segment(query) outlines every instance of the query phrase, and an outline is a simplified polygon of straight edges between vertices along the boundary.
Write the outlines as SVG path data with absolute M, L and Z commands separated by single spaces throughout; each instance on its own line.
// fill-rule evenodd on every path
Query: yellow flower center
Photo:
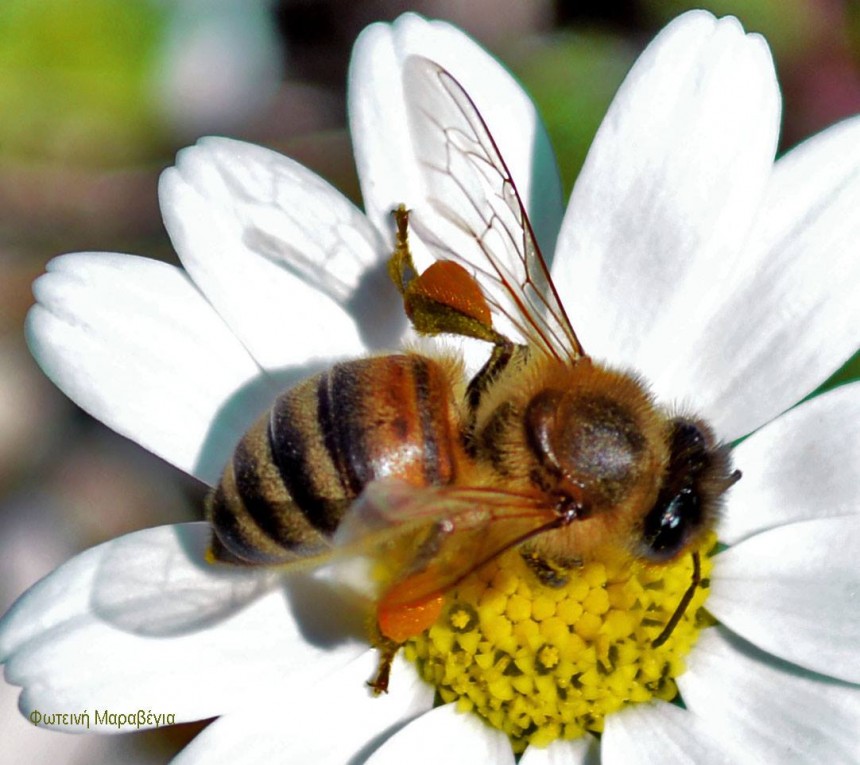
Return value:
M 669 637 L 657 648 L 653 644 L 677 609 L 693 578 L 692 554 L 666 565 L 651 566 L 609 554 L 569 572 L 567 582 L 558 587 L 542 585 L 517 551 L 511 551 L 473 573 L 450 594 L 441 617 L 429 630 L 407 642 L 403 650 L 426 680 L 435 686 L 444 702 L 456 702 L 461 711 L 474 711 L 509 736 L 516 752 L 530 744 L 541 746 L 559 738 L 570 739 L 602 730 L 605 716 L 631 703 L 674 699 L 678 694 L 674 679 L 685 670 L 684 657 L 694 644 L 701 628 L 715 622 L 701 607 L 706 599 L 711 560 L 707 554 L 717 542 L 712 534 L 701 546 L 701 584 Z

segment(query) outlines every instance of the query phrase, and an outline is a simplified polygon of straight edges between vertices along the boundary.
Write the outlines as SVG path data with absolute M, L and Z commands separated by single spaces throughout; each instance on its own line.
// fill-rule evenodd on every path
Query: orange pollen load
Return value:
M 431 265 L 410 284 L 410 291 L 432 301 L 449 307 L 459 313 L 474 319 L 484 326 L 491 326 L 491 313 L 485 297 L 474 278 L 460 264 L 447 260 L 438 260 Z

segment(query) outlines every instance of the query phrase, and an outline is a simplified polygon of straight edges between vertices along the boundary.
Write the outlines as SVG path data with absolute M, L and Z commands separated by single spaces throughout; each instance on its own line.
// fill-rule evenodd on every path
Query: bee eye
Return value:
M 704 425 L 687 419 L 677 418 L 671 422 L 668 436 L 670 451 L 669 462 L 663 484 L 654 506 L 644 518 L 640 548 L 641 557 L 654 562 L 666 561 L 677 555 L 703 526 L 707 513 L 706 504 L 708 497 L 702 478 L 711 471 L 716 456 L 718 469 L 721 464 L 718 453 L 710 449 L 711 436 Z
M 668 560 L 678 553 L 685 545 L 691 532 L 701 525 L 702 516 L 699 496 L 692 487 L 686 486 L 671 497 L 662 497 L 645 518 L 643 539 L 644 547 L 642 551 L 643 557 L 653 561 Z

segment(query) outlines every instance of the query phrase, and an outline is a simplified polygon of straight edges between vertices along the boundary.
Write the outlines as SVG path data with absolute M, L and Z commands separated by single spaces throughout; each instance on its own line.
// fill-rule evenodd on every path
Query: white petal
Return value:
M 369 693 L 365 682 L 374 670 L 375 652 L 369 651 L 323 683 L 285 682 L 280 694 L 253 702 L 237 713 L 221 718 L 208 727 L 172 761 L 172 765 L 191 765 L 228 762 L 238 765 L 256 765 L 269 762 L 284 765 L 342 765 L 352 761 L 374 745 L 378 739 L 388 736 L 397 726 L 432 707 L 433 689 L 419 680 L 414 668 L 402 661 L 396 661 L 392 669 L 392 682 L 389 694 L 376 698 Z
M 760 648 L 808 669 L 851 682 L 860 681 L 860 513 L 848 516 L 799 522 L 760 533 L 718 555 L 715 559 L 707 608 L 724 624 Z
M 544 748 L 540 748 L 532 746 L 526 749 L 519 761 L 519 765 L 598 765 L 600 761 L 600 743 L 594 736 L 586 735 L 578 739 L 571 741 L 556 741 Z
M 690 12 L 667 26 L 641 55 L 616 96 L 598 132 L 573 193 L 560 235 L 554 277 L 587 352 L 635 367 L 657 384 L 667 355 L 686 357 L 701 350 L 696 342 L 710 305 L 720 297 L 712 284 L 735 267 L 771 170 L 778 134 L 780 98 L 769 50 L 759 35 L 746 35 L 735 18 L 716 19 L 706 12 Z
M 503 733 L 487 725 L 475 714 L 457 712 L 455 704 L 447 704 L 436 708 L 413 721 L 387 741 L 366 761 L 366 765 L 400 765 L 405 762 L 414 765 L 437 765 L 442 762 L 448 765 L 473 765 L 477 763 L 492 763 L 496 765 L 514 764 L 514 757 L 509 740 Z
M 104 423 L 182 469 L 211 484 L 216 481 L 235 443 L 277 392 L 275 388 L 183 271 L 167 264 L 133 256 L 102 253 L 83 253 L 56 258 L 48 264 L 48 273 L 36 281 L 33 291 L 38 302 L 28 315 L 27 330 L 31 351 L 48 376 L 75 402 Z
M 733 452 L 734 463 L 743 473 L 743 478 L 731 490 L 729 509 L 720 523 L 719 534 L 721 541 L 732 544 L 760 531 L 801 520 L 837 516 L 860 512 L 860 383 L 843 386 L 809 401 L 783 415 L 743 441 Z
M 724 302 L 702 327 L 697 355 L 669 358 L 661 371 L 662 386 L 669 394 L 701 390 L 716 394 L 702 399 L 700 408 L 727 441 L 750 432 L 803 398 L 843 364 L 860 345 L 860 258 L 857 253 L 860 225 L 860 119 L 854 118 L 831 128 L 805 142 L 777 162 L 755 227 L 746 248 L 743 266 L 716 290 Z
M 717 763 L 737 763 L 738 759 L 734 756 L 713 736 L 707 723 L 685 710 L 668 703 L 657 701 L 646 705 L 635 704 L 607 717 L 601 743 L 601 764 L 606 765 L 631 765 L 657 763 L 664 765 L 709 765 Z
M 857 759 L 860 724 L 860 688 L 809 674 L 766 655 L 722 628 L 705 630 L 687 661 L 688 669 L 677 681 L 687 708 L 703 718 L 743 755 L 743 762 L 792 764 L 803 765 L 812 761 L 824 763 L 855 763 Z
M 4 753 L 14 754 L 12 763 L 61 763 L 65 765 L 87 765 L 123 762 L 144 765 L 135 755 L 140 756 L 140 750 L 135 751 L 136 740 L 130 741 L 128 737 L 86 736 L 70 736 L 55 732 L 47 731 L 41 725 L 37 726 L 16 711 L 17 689 L 0 682 L 0 739 L 3 743 Z M 87 732 L 85 718 L 78 718 L 83 720 L 83 732 Z M 80 715 L 84 710 L 78 710 L 72 714 Z
M 347 308 L 367 267 L 377 264 L 384 253 L 372 226 L 342 195 L 311 172 L 283 156 L 260 147 L 225 139 L 208 139 L 179 153 L 176 166 L 164 171 L 158 188 L 165 224 L 182 263 L 201 290 L 255 358 L 265 369 L 279 369 L 363 352 L 364 346 Z
M 350 123 L 364 202 L 368 215 L 382 231 L 393 231 L 390 213 L 400 202 L 415 209 L 421 207 L 419 179 L 412 150 L 401 79 L 403 62 L 410 55 L 423 55 L 449 70 L 471 96 L 489 127 L 510 170 L 528 210 L 539 242 L 547 255 L 552 254 L 562 214 L 561 188 L 555 161 L 547 135 L 528 96 L 504 68 L 465 34 L 445 22 L 425 20 L 415 14 L 405 14 L 392 24 L 375 24 L 365 29 L 355 44 L 349 77 L 349 107 Z
M 6 680 L 24 688 L 20 703 L 23 711 L 105 709 L 118 712 L 145 708 L 175 714 L 177 722 L 204 718 L 242 708 L 266 689 L 319 681 L 367 650 L 361 634 L 361 616 L 305 577 L 294 577 L 285 592 L 267 572 L 208 566 L 202 558 L 211 533 L 206 523 L 150 528 L 98 546 L 69 561 L 25 593 L 0 622 L 0 660 L 7 661 Z

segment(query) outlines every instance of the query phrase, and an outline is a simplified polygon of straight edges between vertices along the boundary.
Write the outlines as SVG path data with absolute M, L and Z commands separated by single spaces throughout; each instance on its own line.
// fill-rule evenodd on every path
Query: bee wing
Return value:
M 456 585 L 469 574 L 500 554 L 537 534 L 561 524 L 563 519 L 547 501 L 536 496 L 486 488 L 452 487 L 415 487 L 395 479 L 385 479 L 370 484 L 346 514 L 335 535 L 336 555 L 361 555 L 382 561 L 394 571 L 393 582 L 384 597 L 389 606 L 409 605 L 443 593 Z
M 415 150 L 430 204 L 442 219 L 431 226 L 422 221 L 420 209 L 415 211 L 415 230 L 438 258 L 451 260 L 465 267 L 479 281 L 500 333 L 520 342 L 524 342 L 559 360 L 574 361 L 585 354 L 568 319 L 537 244 L 523 204 L 507 166 L 473 101 L 451 74 L 437 64 L 420 56 L 409 56 L 404 68 L 404 91 Z

